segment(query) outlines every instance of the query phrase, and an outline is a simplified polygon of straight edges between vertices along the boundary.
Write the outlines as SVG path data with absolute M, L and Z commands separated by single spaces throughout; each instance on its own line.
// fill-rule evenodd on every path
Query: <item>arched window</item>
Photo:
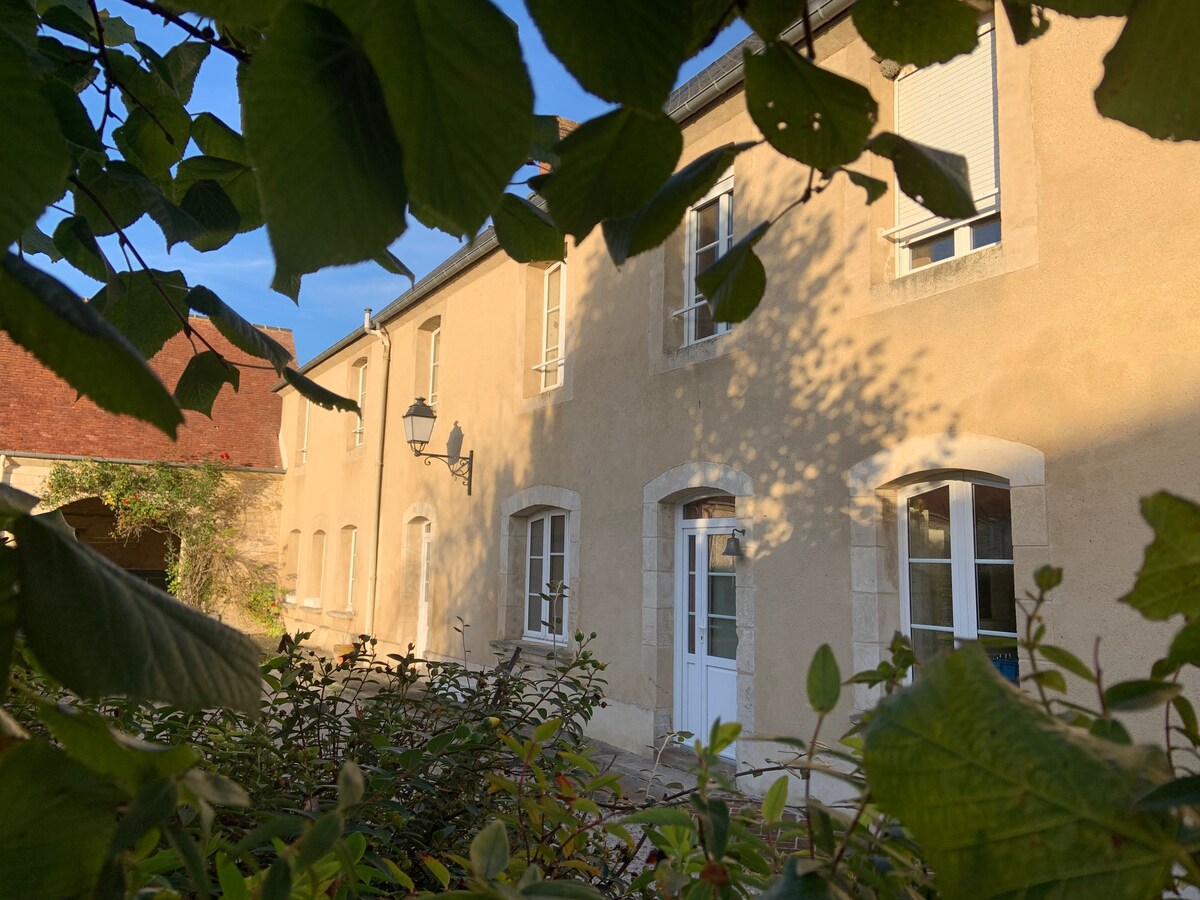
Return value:
M 924 660 L 965 640 L 984 639 L 985 648 L 999 671 L 1015 683 L 1018 679 L 1017 636 L 1011 502 L 1007 483 L 972 477 L 925 482 L 904 487 L 897 492 L 902 623 L 912 641 L 918 660 Z
M 529 517 L 526 547 L 527 566 L 525 636 L 536 639 L 549 640 L 565 638 L 568 618 L 567 601 L 567 575 L 568 513 L 563 510 L 548 510 Z
M 312 534 L 310 548 L 310 556 L 307 568 L 307 605 L 320 606 L 323 588 L 326 536 L 324 530 L 317 530 Z

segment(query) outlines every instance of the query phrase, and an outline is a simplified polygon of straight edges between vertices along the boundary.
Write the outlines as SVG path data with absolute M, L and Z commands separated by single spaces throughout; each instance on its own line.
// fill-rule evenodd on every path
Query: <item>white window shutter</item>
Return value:
M 979 43 L 972 53 L 914 71 L 901 77 L 896 84 L 896 131 L 903 137 L 928 146 L 962 155 L 967 159 L 973 200 L 981 213 L 997 206 L 999 189 L 999 167 L 996 116 L 994 30 L 990 23 L 979 37 Z M 897 189 L 896 230 L 901 238 L 931 230 L 948 221 L 934 216 Z

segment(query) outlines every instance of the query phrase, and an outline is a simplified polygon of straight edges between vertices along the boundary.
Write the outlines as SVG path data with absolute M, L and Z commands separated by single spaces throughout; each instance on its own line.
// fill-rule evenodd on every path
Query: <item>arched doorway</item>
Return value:
M 178 552 L 179 542 L 173 535 L 144 528 L 137 537 L 124 538 L 116 534 L 116 518 L 99 497 L 90 497 L 71 502 L 59 508 L 67 523 L 75 530 L 77 539 L 86 544 L 117 565 L 162 590 L 167 590 L 167 562 Z

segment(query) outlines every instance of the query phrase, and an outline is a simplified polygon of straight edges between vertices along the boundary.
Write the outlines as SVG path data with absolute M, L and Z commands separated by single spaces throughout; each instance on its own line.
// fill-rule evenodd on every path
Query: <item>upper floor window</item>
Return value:
M 562 318 L 566 294 L 566 271 L 563 263 L 555 263 L 546 269 L 543 276 L 541 319 L 541 347 L 540 360 L 533 368 L 540 373 L 540 388 L 544 391 L 558 387 L 562 382 L 562 372 L 564 360 Z
M 707 302 L 695 285 L 696 277 L 727 252 L 733 243 L 733 177 L 731 173 L 720 182 L 688 212 L 686 219 L 686 245 L 683 306 L 672 314 L 683 318 L 684 326 L 683 346 L 687 346 L 728 332 L 731 324 L 714 322 Z
M 527 548 L 526 617 L 525 636 L 543 640 L 562 639 L 566 634 L 567 612 L 567 512 L 553 510 L 529 517 Z
M 355 426 L 352 433 L 352 447 L 362 446 L 364 439 L 364 417 L 367 389 L 368 363 L 366 358 L 361 358 L 354 363 L 352 369 L 352 387 L 356 393 L 356 399 L 359 409 L 355 421 Z
M 428 400 L 429 406 L 436 406 L 438 402 L 438 396 L 440 356 L 441 330 L 440 326 L 433 329 L 430 334 L 429 353 Z
M 896 132 L 908 139 L 966 157 L 977 216 L 966 220 L 949 220 L 935 216 L 900 191 L 896 190 L 896 228 L 891 232 L 898 245 L 898 272 L 905 274 L 1000 242 L 1001 235 L 995 44 L 993 23 L 990 17 L 982 22 L 976 49 L 949 61 L 902 73 L 895 83 Z
M 306 399 L 302 399 L 303 407 L 299 412 L 297 420 L 297 443 L 296 462 L 298 466 L 306 463 L 308 455 L 308 442 L 311 413 L 311 402 Z
M 951 480 L 914 485 L 898 493 L 900 570 L 903 627 L 911 637 L 918 660 L 927 660 L 943 648 L 952 648 L 964 640 L 986 639 L 986 650 L 1000 672 L 1015 683 L 1018 679 L 1017 630 L 1010 493 L 1006 485 L 981 481 Z

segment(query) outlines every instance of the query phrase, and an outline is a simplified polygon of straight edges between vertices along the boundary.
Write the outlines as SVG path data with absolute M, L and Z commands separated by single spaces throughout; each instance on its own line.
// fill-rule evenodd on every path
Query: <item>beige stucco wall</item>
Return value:
M 608 661 L 610 705 L 593 723 L 596 734 L 626 747 L 645 747 L 670 724 L 673 624 L 671 593 L 673 502 L 701 485 L 735 493 L 749 556 L 739 563 L 739 715 L 751 731 L 804 734 L 813 726 L 802 689 L 806 664 L 820 643 L 831 643 L 845 674 L 872 661 L 900 623 L 888 501 L 898 459 L 908 475 L 951 466 L 1013 477 L 1019 592 L 1043 560 L 1067 568 L 1050 617 L 1050 639 L 1088 657 L 1097 634 L 1108 679 L 1142 674 L 1166 647 L 1167 633 L 1114 602 L 1131 584 L 1150 531 L 1138 519 L 1137 498 L 1161 487 L 1196 496 L 1200 319 L 1192 310 L 1200 286 L 1190 246 L 1200 195 L 1200 148 L 1158 143 L 1097 115 L 1090 99 L 1114 23 L 1056 19 L 1047 37 L 1017 49 L 1001 16 L 997 41 L 1003 235 L 1000 245 L 898 280 L 885 231 L 892 223 L 890 198 L 866 208 L 862 191 L 840 178 L 810 203 L 781 220 L 757 247 L 770 276 L 766 299 L 752 319 L 717 341 L 676 352 L 665 311 L 682 303 L 682 235 L 614 270 L 598 232 L 569 251 L 565 387 L 531 399 L 526 376 L 530 282 L 541 273 L 493 254 L 386 323 L 393 342 L 375 632 L 400 647 L 415 639 L 413 510 L 434 524 L 430 652 L 462 658 L 455 616 L 465 619 L 468 659 L 487 663 L 499 638 L 511 638 L 511 521 L 503 515 L 535 488 L 578 495 L 572 626 L 599 633 L 595 653 Z M 368 556 L 374 480 L 373 439 L 364 450 L 346 451 L 346 415 L 314 409 L 306 464 L 288 446 L 280 542 L 295 528 L 305 541 L 315 528 L 360 527 L 360 561 Z M 454 421 L 477 456 L 472 497 L 436 462 L 427 468 L 405 447 L 399 417 L 424 386 L 413 362 L 423 321 L 441 315 L 443 356 L 440 415 L 431 450 L 439 452 Z M 734 212 L 740 234 L 776 213 L 802 190 L 808 171 L 759 146 L 737 158 Z M 683 164 L 715 145 L 758 137 L 738 91 L 687 123 Z M 844 22 L 821 38 L 824 64 L 868 82 L 881 102 L 881 127 L 890 127 L 892 87 Z M 295 608 L 293 618 L 327 645 L 365 628 L 365 599 L 350 611 L 332 589 L 316 609 Z M 381 387 L 381 342 L 368 336 L 308 373 L 324 386 L 345 392 L 350 364 L 367 353 L 376 405 Z M 283 441 L 293 441 L 301 403 L 285 394 Z M 839 724 L 870 698 L 862 691 L 844 696 Z M 763 757 L 765 746 L 742 741 L 738 751 L 747 761 Z M 890 180 L 887 164 L 868 158 L 858 167 Z M 382 412 L 367 401 L 368 436 Z

